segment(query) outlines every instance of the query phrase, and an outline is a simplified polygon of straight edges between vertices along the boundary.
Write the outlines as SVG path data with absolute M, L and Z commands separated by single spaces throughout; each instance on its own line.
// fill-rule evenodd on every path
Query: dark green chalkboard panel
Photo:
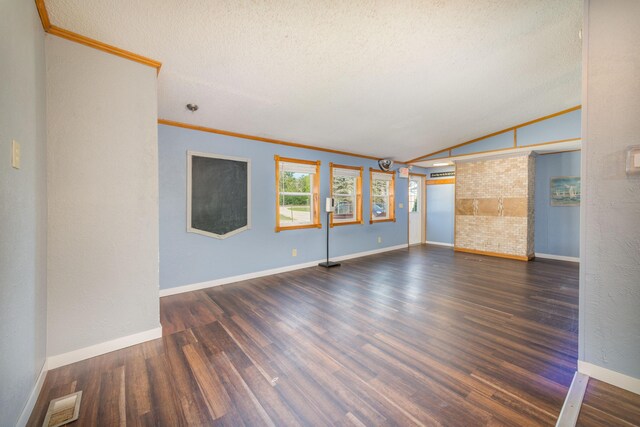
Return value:
M 189 153 L 190 159 L 190 218 L 189 231 L 212 236 L 212 237 L 223 238 L 248 228 L 250 224 L 249 207 L 249 162 L 244 159 L 209 157 L 215 155 L 210 155 L 198 153 Z

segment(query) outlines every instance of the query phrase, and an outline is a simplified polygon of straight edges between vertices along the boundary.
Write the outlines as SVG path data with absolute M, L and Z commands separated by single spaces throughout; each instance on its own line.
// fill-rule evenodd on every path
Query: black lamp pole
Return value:
M 329 236 L 330 220 L 330 216 L 331 212 L 328 211 L 327 214 L 326 229 L 327 227 L 326 246 L 326 262 L 319 263 L 318 265 L 323 267 L 328 268 L 339 266 L 340 266 L 340 263 L 336 262 L 329 261 Z

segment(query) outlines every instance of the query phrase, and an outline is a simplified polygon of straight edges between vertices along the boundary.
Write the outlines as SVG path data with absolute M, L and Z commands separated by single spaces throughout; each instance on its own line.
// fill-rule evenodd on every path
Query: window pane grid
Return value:
M 290 194 L 280 193 L 280 207 L 279 211 L 280 217 L 280 224 L 285 226 L 288 225 L 300 225 L 311 224 L 313 217 L 312 194 Z
M 389 182 L 387 181 L 374 180 L 372 184 L 372 191 L 374 196 L 387 196 L 389 193 Z
M 371 224 L 378 221 L 395 221 L 395 211 L 394 207 L 395 193 L 395 175 L 392 173 L 384 173 L 370 168 L 370 204 L 371 202 L 370 220 Z
M 389 215 L 388 211 L 389 203 L 389 196 L 376 196 L 373 198 L 372 209 L 372 214 L 375 219 L 387 219 Z
M 418 182 L 411 180 L 409 184 L 409 197 L 408 195 L 409 206 L 410 212 L 417 212 L 418 210 Z
M 289 228 L 305 228 L 311 226 L 319 226 L 318 195 L 319 186 L 318 175 L 320 162 L 313 162 L 305 160 L 287 159 L 275 156 L 276 163 L 277 195 L 276 231 Z
M 361 174 L 362 170 L 359 168 L 348 168 L 336 166 L 332 168 L 331 195 L 334 199 L 335 203 L 334 211 L 332 215 L 332 224 L 340 224 L 360 222 L 361 203 L 360 186 Z
M 335 210 L 333 214 L 334 222 L 350 222 L 356 220 L 356 204 L 357 200 L 355 195 L 340 195 L 335 197 L 336 203 Z

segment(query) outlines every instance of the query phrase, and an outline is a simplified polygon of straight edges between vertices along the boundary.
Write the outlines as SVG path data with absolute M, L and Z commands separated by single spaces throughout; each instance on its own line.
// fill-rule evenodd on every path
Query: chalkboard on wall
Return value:
M 250 212 L 250 159 L 223 156 L 215 154 L 194 152 L 187 152 L 188 164 L 187 213 L 187 231 L 221 239 L 226 238 L 250 228 L 251 223 Z

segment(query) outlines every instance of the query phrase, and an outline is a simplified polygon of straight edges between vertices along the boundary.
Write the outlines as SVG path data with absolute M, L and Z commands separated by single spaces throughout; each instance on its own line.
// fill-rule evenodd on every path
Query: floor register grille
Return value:
M 80 406 L 82 395 L 82 390 L 56 399 L 51 400 L 43 425 L 43 427 L 57 427 L 62 426 L 78 419 Z

